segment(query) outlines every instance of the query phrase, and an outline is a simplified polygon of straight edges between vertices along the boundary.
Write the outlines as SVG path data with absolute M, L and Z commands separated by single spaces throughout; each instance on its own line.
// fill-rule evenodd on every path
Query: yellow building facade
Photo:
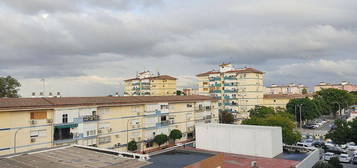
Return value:
M 198 79 L 199 95 L 210 95 L 216 97 L 219 101 L 220 110 L 225 111 L 232 112 L 238 120 L 242 120 L 249 117 L 248 111 L 253 108 L 257 105 L 261 105 L 263 103 L 264 85 L 263 86 L 264 73 L 260 71 L 253 68 L 246 68 L 238 69 L 234 68 L 231 64 L 221 64 L 219 70 L 214 70 L 196 75 Z
M 265 94 L 264 97 L 262 106 L 272 107 L 275 109 L 279 108 L 283 108 L 285 109 L 287 104 L 288 104 L 291 99 L 305 98 L 307 97 L 311 99 L 312 99 L 313 95 L 311 94 Z
M 200 123 L 218 122 L 218 104 L 216 100 L 211 97 L 205 96 L 137 96 L 133 97 L 88 97 L 66 98 L 26 98 L 0 99 L 0 155 L 5 155 L 45 148 L 74 144 L 93 146 L 121 151 L 127 151 L 127 143 L 135 139 L 138 145 L 138 152 L 146 152 L 158 147 L 153 141 L 154 136 L 162 133 L 168 135 L 172 129 L 178 129 L 183 133 L 183 137 L 176 142 L 181 142 L 191 140 L 194 136 L 194 125 Z
M 124 96 L 163 96 L 176 95 L 176 78 L 166 75 L 159 75 L 155 76 L 150 73 L 149 71 L 144 71 L 146 72 L 139 73 L 136 78 L 125 80 L 125 83 Z

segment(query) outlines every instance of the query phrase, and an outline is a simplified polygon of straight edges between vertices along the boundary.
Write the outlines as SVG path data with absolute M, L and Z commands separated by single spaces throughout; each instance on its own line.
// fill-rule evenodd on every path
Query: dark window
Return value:
M 167 120 L 167 116 L 161 116 L 161 121 L 166 121 Z
M 64 123 L 68 123 L 68 114 L 63 114 L 62 117 L 62 122 Z
M 187 108 L 191 108 L 192 106 L 192 104 L 187 104 Z
M 154 142 L 152 141 L 150 141 L 146 143 L 146 148 L 154 147 L 153 146 Z

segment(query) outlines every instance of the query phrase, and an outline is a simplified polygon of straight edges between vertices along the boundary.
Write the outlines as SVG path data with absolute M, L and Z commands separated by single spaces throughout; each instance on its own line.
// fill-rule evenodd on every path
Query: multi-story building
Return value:
M 198 79 L 199 94 L 206 95 L 210 95 L 215 97 L 219 99 L 220 110 L 232 112 L 238 119 L 242 119 L 246 118 L 250 115 L 247 113 L 249 109 L 253 108 L 257 105 L 261 105 L 263 102 L 263 98 L 264 90 L 263 81 L 264 73 L 260 71 L 253 68 L 248 68 L 236 69 L 230 64 L 221 64 L 219 70 L 214 70 L 204 73 L 197 75 Z
M 183 133 L 183 137 L 177 141 L 186 141 L 194 138 L 194 125 L 200 123 L 214 123 L 218 122 L 218 105 L 217 100 L 209 96 L 146 96 L 124 97 L 77 97 L 55 98 L 0 98 L 0 155 L 10 154 L 43 148 L 47 148 L 59 146 L 67 144 L 75 144 L 93 146 L 121 151 L 127 151 L 127 145 L 129 141 L 134 140 L 138 143 L 138 152 L 150 151 L 158 146 L 153 141 L 154 136 L 163 133 L 168 135 L 172 129 L 178 129 Z
M 303 94 L 305 89 L 306 93 L 308 88 L 303 85 L 297 85 L 293 83 L 290 84 L 286 85 L 279 85 L 273 84 L 270 86 L 265 88 L 265 94 Z
M 143 71 L 145 72 L 138 73 L 137 77 L 135 78 L 125 80 L 125 85 L 124 96 L 161 96 L 176 95 L 176 78 L 166 75 L 159 75 L 155 76 L 148 71 Z
M 330 83 L 320 82 L 320 84 L 314 86 L 314 92 L 320 91 L 322 89 L 334 88 L 336 89 L 345 90 L 349 92 L 357 91 L 357 85 L 355 85 L 346 81 L 343 81 L 339 84 L 332 84 Z
M 291 99 L 306 98 L 306 97 L 311 99 L 313 98 L 313 94 L 309 93 L 310 94 L 266 94 L 264 95 L 263 104 L 262 104 L 263 106 L 272 107 L 275 109 L 280 108 L 286 108 L 286 106 L 289 102 Z

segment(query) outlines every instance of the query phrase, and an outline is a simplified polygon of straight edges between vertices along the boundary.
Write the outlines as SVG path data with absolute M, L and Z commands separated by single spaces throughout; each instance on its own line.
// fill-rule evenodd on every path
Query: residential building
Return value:
M 263 104 L 262 104 L 263 106 L 272 107 L 275 109 L 280 108 L 286 108 L 286 106 L 291 99 L 304 98 L 309 97 L 307 98 L 312 98 L 313 96 L 314 95 L 310 93 L 308 94 L 266 94 L 264 95 Z
M 273 84 L 270 86 L 265 88 L 265 94 L 303 94 L 303 93 L 305 89 L 306 93 L 308 88 L 301 84 L 299 85 L 297 85 L 293 83 L 286 85 L 279 85 Z
M 342 81 L 341 83 L 337 84 L 333 84 L 324 82 L 320 82 L 319 84 L 314 86 L 314 92 L 320 91 L 322 89 L 334 88 L 336 89 L 345 90 L 349 92 L 357 91 L 357 85 L 355 85 L 346 81 Z
M 198 90 L 197 90 L 190 88 L 186 88 L 182 89 L 182 92 L 186 95 L 198 95 Z
M 60 146 L 68 144 L 76 144 L 88 146 L 92 146 L 120 151 L 127 151 L 127 143 L 134 139 L 138 144 L 138 152 L 150 151 L 158 146 L 153 141 L 154 136 L 163 133 L 168 135 L 171 129 L 180 129 L 184 136 L 177 142 L 188 141 L 194 137 L 194 126 L 199 123 L 203 123 L 218 122 L 218 105 L 217 100 L 209 96 L 141 96 L 119 97 L 91 97 L 33 98 L 0 98 L 0 155 L 10 154 L 43 148 L 48 148 Z
M 214 70 L 196 75 L 198 79 L 199 94 L 204 95 L 210 95 L 215 97 L 219 99 L 219 105 L 221 111 L 227 111 L 232 112 L 239 121 L 245 118 L 249 117 L 248 110 L 255 107 L 257 105 L 261 105 L 263 102 L 263 98 L 264 90 L 263 81 L 264 73 L 260 71 L 253 68 L 247 68 L 237 69 L 232 66 L 232 64 L 221 64 L 219 70 Z
M 166 75 L 159 75 L 161 74 L 156 75 L 156 76 L 150 73 L 150 71 L 145 71 L 137 74 L 136 78 L 129 79 L 125 80 L 125 83 L 124 96 L 163 96 L 176 95 L 176 78 Z

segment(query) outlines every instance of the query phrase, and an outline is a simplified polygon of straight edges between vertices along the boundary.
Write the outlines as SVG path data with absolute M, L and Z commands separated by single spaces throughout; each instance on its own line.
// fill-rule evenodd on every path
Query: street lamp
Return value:
M 303 123 L 301 122 L 302 120 L 302 108 L 303 104 L 301 104 L 299 105 L 300 115 L 300 119 L 299 124 L 301 129 L 302 126 L 301 124 Z

